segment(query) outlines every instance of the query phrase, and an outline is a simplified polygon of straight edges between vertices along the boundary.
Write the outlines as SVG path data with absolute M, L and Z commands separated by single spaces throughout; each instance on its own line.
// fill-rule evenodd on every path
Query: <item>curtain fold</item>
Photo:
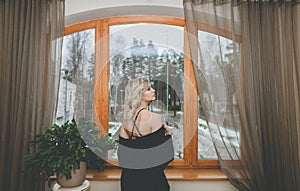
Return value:
M 0 2 L 0 57 L 1 61 L 0 70 L 0 87 L 1 91 L 0 110 L 0 128 L 1 133 L 0 158 L 0 186 L 2 190 L 14 191 L 21 190 L 43 190 L 45 183 L 37 180 L 34 176 L 25 170 L 25 155 L 30 152 L 34 152 L 34 149 L 29 146 L 29 141 L 32 136 L 45 130 L 51 126 L 54 115 L 58 90 L 58 83 L 60 71 L 60 63 L 64 24 L 64 0 L 30 0 L 26 1 L 20 0 L 4 0 Z
M 293 191 L 300 190 L 300 121 L 299 109 L 300 105 L 299 89 L 300 81 L 299 75 L 300 71 L 300 48 L 299 26 L 300 20 L 300 6 L 299 1 L 208 1 L 184 0 L 184 10 L 192 57 L 199 96 L 202 101 L 205 94 L 209 94 L 210 102 L 201 101 L 204 112 L 213 140 L 221 167 L 233 185 L 242 191 L 266 191 L 270 190 L 279 191 L 289 190 Z M 202 30 L 218 35 L 215 39 L 211 41 L 215 48 L 208 51 L 200 42 L 201 34 L 196 30 Z M 214 56 L 206 56 L 207 52 Z M 223 38 L 230 39 L 227 43 Z M 222 104 L 216 103 L 221 100 Z

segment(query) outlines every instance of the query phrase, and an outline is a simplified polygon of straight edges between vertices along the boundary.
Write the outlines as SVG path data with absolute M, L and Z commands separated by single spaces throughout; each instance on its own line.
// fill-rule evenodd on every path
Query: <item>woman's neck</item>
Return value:
M 142 108 L 148 109 L 148 104 L 150 103 L 143 102 L 141 103 L 139 108 L 141 109 Z

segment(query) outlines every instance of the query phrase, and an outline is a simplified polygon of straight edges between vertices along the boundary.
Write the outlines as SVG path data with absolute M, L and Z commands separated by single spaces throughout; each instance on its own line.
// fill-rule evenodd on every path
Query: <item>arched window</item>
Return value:
M 202 100 L 198 98 L 192 63 L 190 56 L 184 19 L 162 16 L 123 16 L 121 17 L 107 18 L 73 25 L 65 28 L 65 32 L 60 91 L 57 115 L 57 122 L 69 120 L 74 116 L 78 118 L 84 117 L 94 120 L 100 130 L 111 133 L 113 138 L 117 138 L 119 127 L 122 119 L 124 88 L 127 80 L 142 76 L 150 79 L 157 93 L 157 100 L 150 105 L 150 109 L 161 114 L 163 118 L 173 129 L 174 135 L 175 159 L 170 166 L 209 167 L 217 167 L 218 163 L 210 137 L 203 118 L 201 104 Z M 207 43 L 207 52 L 205 56 L 210 56 L 215 60 L 213 40 L 217 37 L 215 27 L 204 27 L 199 24 L 198 39 L 201 43 Z M 112 163 L 117 163 L 116 154 L 112 151 L 107 154 Z M 225 50 L 230 44 L 230 39 L 223 38 Z M 215 100 L 221 102 L 213 106 L 222 108 L 222 100 Z M 223 51 L 228 55 L 231 51 Z

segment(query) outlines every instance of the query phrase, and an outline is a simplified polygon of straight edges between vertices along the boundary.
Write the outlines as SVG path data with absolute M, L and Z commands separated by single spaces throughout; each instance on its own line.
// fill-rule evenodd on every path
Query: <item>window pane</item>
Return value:
M 109 89 L 110 93 L 109 110 L 109 131 L 112 135 L 114 139 L 118 139 L 119 133 L 118 131 L 123 118 L 124 90 L 128 80 L 140 77 L 144 77 L 150 79 L 153 87 L 156 91 L 157 99 L 150 104 L 149 109 L 156 113 L 160 113 L 164 121 L 169 123 L 174 133 L 173 138 L 176 155 L 176 159 L 182 159 L 183 155 L 183 81 L 183 70 L 184 56 L 183 51 L 184 43 L 184 34 L 183 27 L 171 26 L 172 25 L 150 24 L 143 23 L 139 24 L 115 25 L 110 27 L 110 74 Z M 116 152 L 112 151 L 109 155 L 109 159 L 116 159 Z
M 211 135 L 208 128 L 207 124 L 205 120 L 204 114 L 203 112 L 201 102 L 199 97 L 198 99 L 198 103 L 199 107 L 198 114 L 198 159 L 211 160 L 209 159 L 215 160 L 217 159 L 217 155 L 211 138 Z M 204 93 L 204 102 L 206 102 L 207 97 Z
M 61 74 L 58 103 L 56 117 L 56 123 L 60 124 L 68 120 L 72 120 L 73 116 L 77 121 L 81 118 L 85 118 L 93 120 L 94 114 L 94 97 L 93 99 L 94 91 L 94 29 L 91 29 L 79 32 L 68 35 L 64 37 L 63 48 L 63 54 L 61 70 Z
M 217 155 L 212 142 L 212 136 L 218 146 L 220 154 L 224 159 L 231 152 L 236 152 L 233 150 L 239 150 L 239 119 L 236 102 L 234 97 L 235 91 L 235 86 L 234 75 L 240 75 L 234 71 L 239 71 L 239 67 L 240 49 L 239 44 L 229 39 L 209 33 L 201 31 L 198 31 L 198 36 L 200 47 L 198 67 L 199 67 L 205 77 L 203 78 L 201 83 L 206 83 L 201 87 L 206 87 L 201 90 L 201 96 L 202 100 L 199 99 L 198 137 L 198 159 L 217 159 Z M 206 108 L 206 116 L 210 123 L 210 132 L 207 126 L 204 116 L 203 109 L 204 105 Z

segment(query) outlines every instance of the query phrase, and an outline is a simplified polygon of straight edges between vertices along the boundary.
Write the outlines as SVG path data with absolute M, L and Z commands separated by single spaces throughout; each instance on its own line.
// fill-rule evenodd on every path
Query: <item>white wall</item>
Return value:
M 71 25 L 88 21 L 104 18 L 121 16 L 134 15 L 155 15 L 168 16 L 180 18 L 183 18 L 183 0 L 132 0 L 128 1 L 124 0 L 113 0 L 115 1 L 107 0 L 66 0 L 65 21 L 65 26 Z
M 183 0 L 66 0 L 66 5 L 65 14 L 66 16 L 92 10 L 97 9 L 112 7 L 126 6 L 139 5 L 150 5 L 167 6 L 172 7 L 183 8 Z

